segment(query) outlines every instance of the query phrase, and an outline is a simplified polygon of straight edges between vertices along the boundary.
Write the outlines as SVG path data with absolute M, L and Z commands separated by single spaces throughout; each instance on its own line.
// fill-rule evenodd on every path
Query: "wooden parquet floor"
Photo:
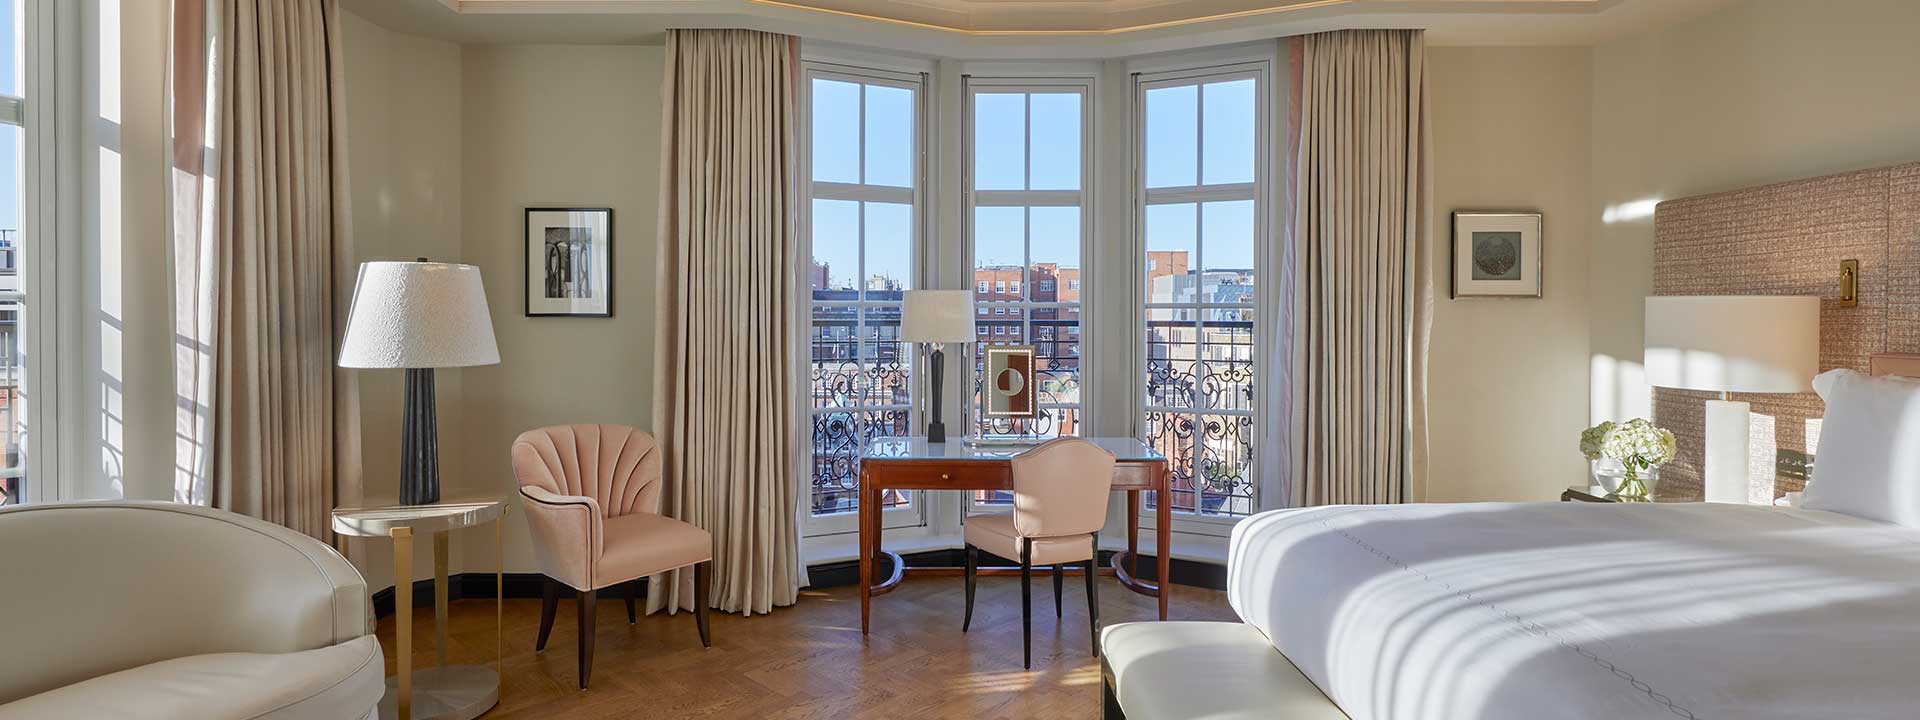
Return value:
M 916 577 L 874 602 L 872 634 L 862 641 L 856 587 L 803 591 L 797 605 L 749 618 L 716 612 L 712 617 L 713 648 L 701 648 L 691 614 L 645 616 L 629 626 L 622 601 L 603 597 L 597 604 L 596 658 L 589 690 L 577 690 L 575 604 L 563 601 L 546 651 L 534 653 L 540 602 L 536 599 L 507 599 L 504 620 L 505 669 L 501 700 L 486 719 L 717 718 L 974 720 L 1099 717 L 1099 662 L 1091 655 L 1082 579 L 1067 578 L 1064 619 L 1054 619 L 1050 577 L 1038 572 L 1034 579 L 1034 669 L 1021 669 L 1019 578 L 982 577 L 971 632 L 961 633 L 964 593 L 959 577 Z M 495 656 L 495 612 L 492 600 L 465 600 L 451 604 L 448 649 L 452 663 L 489 663 Z M 1169 619 L 1235 620 L 1222 592 L 1175 585 Z M 1154 618 L 1154 600 L 1124 590 L 1110 576 L 1100 579 L 1101 613 L 1106 624 Z M 435 663 L 433 615 L 429 607 L 414 614 L 416 668 Z M 378 623 L 390 676 L 394 669 L 393 619 Z

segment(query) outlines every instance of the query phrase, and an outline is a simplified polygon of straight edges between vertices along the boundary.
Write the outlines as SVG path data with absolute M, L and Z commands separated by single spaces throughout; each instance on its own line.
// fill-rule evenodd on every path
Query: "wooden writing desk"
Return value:
M 1012 490 L 1010 458 L 1030 448 L 1020 447 L 973 447 L 956 438 L 946 443 L 927 443 L 924 437 L 872 439 L 863 449 L 859 481 L 859 533 L 861 618 L 863 635 L 868 631 L 872 596 L 892 591 L 906 574 L 956 575 L 960 568 L 906 567 L 899 555 L 881 548 L 881 494 L 886 490 Z M 1170 532 L 1169 472 L 1166 458 L 1135 438 L 1086 437 L 1116 456 L 1112 491 L 1127 493 L 1127 550 L 1110 558 L 1112 571 L 1123 586 L 1135 592 L 1158 599 L 1159 620 L 1167 619 L 1168 593 L 1161 588 L 1169 574 Z M 1137 579 L 1136 566 L 1139 527 L 1140 491 L 1156 491 L 1156 583 Z M 1018 568 L 980 568 L 979 575 L 1018 574 Z

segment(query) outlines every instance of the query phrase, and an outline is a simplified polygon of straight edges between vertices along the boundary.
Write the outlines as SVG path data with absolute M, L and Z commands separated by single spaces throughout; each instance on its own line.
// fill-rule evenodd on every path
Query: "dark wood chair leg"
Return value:
M 637 623 L 636 604 L 637 592 L 640 579 L 636 579 L 625 583 L 625 603 L 630 625 Z
M 536 645 L 536 652 L 542 651 L 547 643 L 556 613 L 562 584 L 558 581 L 551 578 L 544 578 L 543 601 L 539 630 Z
M 703 647 L 711 648 L 709 616 L 709 589 L 712 560 L 695 565 L 694 598 L 696 623 Z
M 1021 546 L 1021 576 L 1022 598 L 1023 640 L 1024 659 L 1023 668 L 1031 669 L 1031 596 L 1030 591 L 1032 566 L 1031 561 L 1031 545 L 1028 539 L 1022 538 L 1020 542 Z
M 596 616 L 595 603 L 598 593 L 593 590 L 585 590 L 578 593 L 578 628 L 579 634 L 578 647 L 579 685 L 582 690 L 587 689 L 590 678 L 594 649 L 595 622 Z
M 1053 587 L 1056 610 L 1056 619 L 1063 617 L 1063 597 L 1064 566 L 1059 563 L 1055 563 L 1052 568 L 1053 574 Z
M 1095 655 L 1099 655 L 1099 634 L 1100 630 L 1099 613 L 1096 584 L 1098 561 L 1098 533 L 1093 533 L 1093 550 L 1092 557 L 1087 561 L 1086 592 L 1091 632 L 1091 646 Z
M 963 633 L 968 631 L 973 613 L 976 590 L 978 554 L 977 548 L 968 543 L 965 547 L 965 615 L 963 621 Z

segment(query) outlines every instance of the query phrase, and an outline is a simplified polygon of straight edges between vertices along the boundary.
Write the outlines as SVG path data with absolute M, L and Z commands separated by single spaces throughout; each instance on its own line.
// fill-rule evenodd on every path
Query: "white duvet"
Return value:
M 1538 503 L 1326 507 L 1268 512 L 1242 521 L 1233 532 L 1228 585 L 1230 604 L 1356 720 L 1445 720 L 1479 718 L 1920 718 L 1920 531 L 1825 512 L 1716 504 L 1624 505 Z

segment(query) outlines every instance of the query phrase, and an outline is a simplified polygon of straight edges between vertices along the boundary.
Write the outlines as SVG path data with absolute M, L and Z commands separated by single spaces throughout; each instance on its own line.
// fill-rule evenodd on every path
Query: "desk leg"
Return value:
M 435 609 L 437 666 L 445 668 L 448 664 L 447 633 L 449 614 L 448 562 L 449 554 L 449 532 L 443 530 L 433 534 L 435 573 L 434 598 Z
M 394 564 L 397 661 L 397 708 L 399 720 L 411 720 L 411 702 L 412 680 L 411 676 L 412 642 L 413 535 L 411 527 L 395 527 L 390 532 L 394 544 L 395 558 Z
M 1159 620 L 1164 621 L 1168 618 L 1169 597 L 1171 589 L 1170 574 L 1170 542 L 1171 504 L 1169 475 L 1164 466 L 1160 475 L 1159 490 L 1156 496 L 1156 531 L 1157 549 L 1156 553 L 1157 571 L 1156 584 Z
M 1127 494 L 1127 533 L 1128 573 L 1130 577 L 1138 578 L 1137 560 L 1140 507 L 1140 490 L 1129 490 Z
M 858 504 L 858 532 L 859 574 L 858 579 L 862 635 L 868 634 L 870 622 L 871 588 L 873 580 L 874 562 L 878 539 L 873 531 L 873 516 L 878 514 L 877 502 L 873 496 L 867 471 L 863 464 L 859 474 L 857 498 Z

